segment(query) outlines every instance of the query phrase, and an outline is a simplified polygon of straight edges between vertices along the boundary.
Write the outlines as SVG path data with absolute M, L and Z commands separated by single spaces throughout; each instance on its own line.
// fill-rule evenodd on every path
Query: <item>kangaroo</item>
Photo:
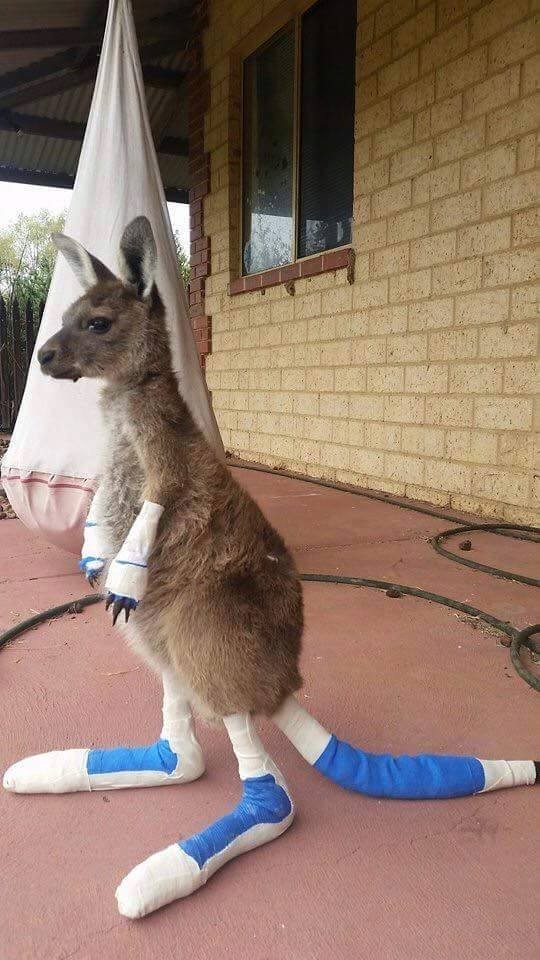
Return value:
M 198 889 L 228 860 L 280 836 L 293 821 L 294 807 L 287 783 L 256 734 L 253 716 L 271 716 L 307 761 L 336 784 L 371 795 L 410 798 L 459 796 L 537 780 L 533 761 L 481 761 L 473 757 L 398 757 L 370 755 L 335 738 L 301 707 L 294 696 L 302 684 L 299 668 L 303 625 L 302 595 L 298 572 L 285 543 L 198 430 L 173 373 L 163 304 L 155 283 L 157 254 L 150 221 L 140 216 L 127 225 L 119 246 L 120 278 L 76 241 L 60 234 L 53 237 L 85 291 L 63 316 L 61 329 L 42 346 L 37 355 L 44 374 L 58 379 L 103 378 L 101 405 L 107 435 L 106 454 L 85 527 L 81 567 L 91 585 L 105 577 L 106 605 L 134 648 L 161 677 L 163 685 L 163 724 L 159 740 L 146 746 L 55 751 L 18 761 L 4 775 L 4 788 L 18 793 L 63 792 L 177 784 L 193 781 L 204 773 L 203 753 L 194 731 L 192 709 L 211 721 L 223 723 L 237 759 L 244 794 L 234 810 L 198 834 L 155 853 L 128 873 L 115 892 L 120 913 L 135 919 Z

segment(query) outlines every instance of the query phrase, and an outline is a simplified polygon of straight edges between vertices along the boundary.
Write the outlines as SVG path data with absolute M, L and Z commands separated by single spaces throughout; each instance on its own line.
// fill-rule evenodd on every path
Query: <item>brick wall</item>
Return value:
M 537 389 L 537 207 L 538 51 L 538 29 L 531 0 L 436 0 L 363 0 L 359 5 L 354 219 L 355 279 L 350 285 L 345 269 L 295 281 L 294 290 L 283 285 L 230 297 L 229 284 L 238 274 L 239 148 L 239 40 L 255 36 L 261 43 L 303 4 L 294 0 L 280 4 L 259 0 L 212 0 L 204 43 L 205 64 L 210 76 L 210 105 L 205 116 L 205 147 L 210 156 L 211 191 L 204 201 L 205 229 L 212 239 L 211 275 L 206 282 L 206 312 L 212 315 L 213 353 L 207 360 L 207 377 L 226 446 L 244 458 L 518 521 L 538 520 L 538 478 L 535 474 L 534 396 Z

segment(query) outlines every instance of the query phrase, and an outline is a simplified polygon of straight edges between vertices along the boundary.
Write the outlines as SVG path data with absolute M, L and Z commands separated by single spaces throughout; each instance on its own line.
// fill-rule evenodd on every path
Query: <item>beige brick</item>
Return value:
M 355 419 L 380 421 L 383 417 L 384 406 L 385 398 L 378 396 L 362 396 L 358 395 L 350 397 L 350 416 Z
M 420 334 L 415 334 L 409 333 L 402 336 L 393 336 L 388 338 L 387 345 L 387 359 L 396 363 L 420 362 L 427 359 L 427 336 Z
M 335 391 L 342 392 L 340 391 L 351 393 L 365 392 L 366 386 L 366 371 L 364 367 L 350 366 L 349 367 L 339 368 L 335 370 Z M 322 411 L 322 401 L 321 403 L 321 413 Z
M 511 222 L 509 216 L 507 218 L 476 224 L 470 227 L 463 228 L 458 231 L 457 253 L 459 257 L 468 257 L 485 253 L 506 249 L 510 244 Z
M 390 450 L 400 448 L 402 428 L 400 426 L 381 423 L 368 423 L 365 429 L 365 443 L 367 447 L 372 448 Z
M 491 149 L 473 157 L 463 160 L 462 165 L 462 185 L 465 190 L 512 175 L 516 171 L 517 159 L 517 147 L 515 143 L 510 143 Z
M 455 58 L 467 48 L 468 40 L 468 22 L 464 20 L 447 30 L 437 34 L 433 39 L 424 44 L 421 48 L 421 58 L 420 63 L 421 73 L 426 73 L 439 66 Z
M 259 342 L 261 346 L 266 346 L 280 344 L 281 342 L 281 325 L 269 325 L 260 329 L 259 334 Z
M 482 117 L 463 124 L 458 128 L 441 135 L 437 138 L 435 149 L 438 163 L 446 163 L 463 157 L 481 150 L 485 141 L 485 121 Z
M 444 451 L 444 431 L 433 427 L 413 426 L 404 425 L 401 429 L 401 444 L 403 452 L 416 453 L 435 457 L 443 455 Z
M 473 258 L 455 263 L 434 267 L 432 273 L 432 287 L 434 296 L 439 296 L 447 294 L 455 294 L 476 289 L 481 286 L 482 260 Z
M 307 337 L 308 341 L 316 342 L 335 339 L 335 318 L 327 316 L 321 316 L 308 320 Z
M 384 397 L 384 418 L 385 422 L 403 423 L 421 423 L 424 419 L 424 406 L 425 402 L 423 397 L 414 396 L 400 396 Z
M 524 248 L 491 255 L 484 258 L 483 281 L 485 286 L 493 286 L 505 284 L 514 284 L 536 279 L 539 272 L 539 262 L 538 251 L 533 248 Z
M 509 394 L 537 394 L 540 387 L 540 371 L 538 361 L 517 361 L 504 362 L 504 393 Z
M 461 122 L 462 108 L 462 94 L 457 94 L 435 104 L 431 107 L 430 116 L 430 135 L 436 135 L 455 127 Z
M 385 249 L 376 251 L 372 254 L 371 275 L 376 278 L 384 277 L 394 273 L 398 273 L 407 270 L 409 263 L 409 245 L 406 243 L 386 247 Z
M 428 297 L 431 291 L 431 277 L 429 269 L 420 271 L 411 272 L 390 278 L 390 302 L 400 302 Z
M 454 306 L 454 302 L 452 298 L 435 300 L 430 298 L 430 300 L 418 303 L 410 304 L 408 309 L 409 315 L 409 326 L 411 330 L 430 330 L 435 328 L 451 326 L 453 324 Z
M 448 367 L 444 364 L 421 364 L 423 365 L 407 366 L 405 372 L 405 391 L 408 393 L 421 393 L 425 394 L 440 393 L 446 393 L 448 382 Z
M 355 310 L 365 310 L 377 306 L 382 306 L 388 302 L 388 280 L 381 279 L 355 285 L 353 292 L 353 305 Z
M 395 30 L 393 34 L 393 52 L 395 57 L 399 57 L 410 49 L 419 45 L 430 37 L 435 33 L 436 21 L 436 6 L 433 2 L 416 15 L 408 20 Z
M 391 99 L 391 106 L 392 116 L 394 120 L 401 118 L 404 114 L 416 113 L 433 103 L 435 96 L 435 84 L 434 75 L 425 77 L 394 93 Z
M 293 396 L 293 412 L 304 415 L 312 415 L 318 413 L 319 403 L 319 398 L 318 394 L 310 393 L 300 393 Z
M 333 393 L 321 395 L 319 409 L 320 417 L 336 417 L 343 418 L 348 416 L 349 402 L 348 397 Z
M 376 159 L 392 154 L 399 150 L 410 146 L 413 142 L 414 131 L 413 118 L 408 117 L 396 123 L 387 126 L 383 129 L 375 133 L 373 137 L 373 154 Z
M 387 235 L 387 223 L 385 219 L 380 221 L 362 225 L 357 232 L 357 249 L 360 253 L 385 246 Z
M 499 394 L 502 390 L 503 363 L 495 363 L 489 364 L 483 363 L 469 364 L 453 364 L 450 370 L 450 392 L 455 393 Z
M 446 458 L 450 460 L 463 461 L 475 463 L 494 463 L 497 455 L 497 435 L 493 433 L 465 430 L 448 430 L 446 437 Z
M 460 182 L 460 164 L 457 162 L 433 170 L 418 177 L 413 180 L 413 204 L 425 203 L 430 200 L 435 200 L 454 193 L 458 193 Z
M 368 368 L 367 373 L 367 392 L 374 393 L 393 393 L 402 391 L 404 382 L 404 368 L 401 366 L 376 366 Z
M 494 72 L 502 69 L 509 64 L 520 61 L 537 52 L 538 20 L 534 17 L 517 25 L 508 31 L 494 39 L 489 46 L 489 65 L 490 71 Z
M 520 74 L 519 67 L 513 67 L 488 79 L 465 92 L 464 97 L 464 113 L 465 119 L 480 116 L 517 98 L 519 94 Z M 489 142 L 492 142 L 488 137 Z
M 392 183 L 406 178 L 415 176 L 430 168 L 433 163 L 433 145 L 431 141 L 427 141 L 418 145 L 411 147 L 392 156 L 390 167 L 390 179 Z
M 442 67 L 436 73 L 436 95 L 437 99 L 451 95 L 485 78 L 487 71 L 487 48 L 484 46 Z
M 291 323 L 287 323 L 282 326 L 282 343 L 301 343 L 305 341 L 307 337 L 307 321 L 302 320 Z
M 320 450 L 321 462 L 330 467 L 338 467 L 347 469 L 349 466 L 350 448 L 343 446 L 339 446 L 333 443 L 331 444 L 321 444 Z
M 536 356 L 537 325 L 533 322 L 526 322 L 511 325 L 504 328 L 497 326 L 487 327 L 482 330 L 479 343 L 479 352 L 481 357 L 491 357 L 502 358 Z
M 490 144 L 511 137 L 521 135 L 537 128 L 540 114 L 540 94 L 533 94 L 532 96 L 525 98 L 494 111 L 488 118 L 487 125 L 487 139 Z
M 528 497 L 528 478 L 524 475 L 517 475 L 506 471 L 498 470 L 492 467 L 480 467 L 475 469 L 473 473 L 472 492 L 477 495 L 484 496 L 499 503 L 502 502 L 514 504 L 526 504 Z
M 478 343 L 477 328 L 463 328 L 465 329 L 445 330 L 437 331 L 429 335 L 429 360 L 456 360 L 475 357 L 477 353 Z
M 404 332 L 407 328 L 407 305 L 393 305 L 387 307 L 372 309 L 369 314 L 368 321 L 368 331 L 370 335 L 378 335 Z
M 344 342 L 328 343 L 322 344 L 320 350 L 320 362 L 325 366 L 332 366 L 349 365 L 351 362 L 351 345 L 349 341 Z
M 494 290 L 492 291 L 483 291 L 469 294 L 461 297 L 457 297 L 455 303 L 455 321 L 457 325 L 465 326 L 489 323 L 499 323 L 507 320 L 509 313 L 509 292 L 505 290 Z
M 311 369 L 306 371 L 306 387 L 308 391 L 332 391 L 334 386 L 334 371 L 331 369 L 326 369 L 321 368 L 317 369 Z
M 520 138 L 518 142 L 517 156 L 518 160 L 517 168 L 519 172 L 530 170 L 538 166 L 537 162 L 538 146 L 536 133 L 531 133 Z
M 405 86 L 415 80 L 418 75 L 418 65 L 419 59 L 418 50 L 415 49 L 401 57 L 379 71 L 378 78 L 378 87 L 380 95 L 385 95 Z
M 485 429 L 510 430 L 522 430 L 529 429 L 532 423 L 532 400 L 524 398 L 477 398 L 474 421 L 475 426 Z
M 442 263 L 454 259 L 456 250 L 456 233 L 453 231 L 415 240 L 411 244 L 411 266 L 416 268 L 431 266 L 435 264 Z
M 317 316 L 321 313 L 321 293 L 314 293 L 295 296 L 295 317 L 297 320 L 302 319 L 306 319 Z
M 460 464 L 454 464 L 447 461 L 442 461 L 430 460 L 425 463 L 425 468 L 424 483 L 428 486 L 453 492 L 466 493 L 470 492 L 471 486 L 471 471 L 470 467 Z
M 429 233 L 429 207 L 421 207 L 399 214 L 389 217 L 388 222 L 388 243 L 397 243 L 415 238 Z
M 361 182 L 362 174 L 362 168 L 369 164 L 371 162 L 372 140 L 372 136 L 367 136 L 361 139 L 357 139 L 355 145 L 354 162 L 355 178 L 355 186 Z
M 380 452 L 362 449 L 351 450 L 350 457 L 350 463 L 351 469 L 359 473 L 369 476 L 380 477 L 384 476 L 384 454 Z
M 493 2 L 483 5 L 480 10 L 472 14 L 470 22 L 471 26 L 471 44 L 484 42 L 501 33 L 504 29 L 522 19 L 528 13 L 528 0 L 513 0 L 512 4 L 506 0 L 493 0 Z
M 463 17 L 471 11 L 479 6 L 482 0 L 439 0 L 438 7 L 439 26 L 446 27 L 451 23 Z
M 513 320 L 524 320 L 534 318 L 538 318 L 540 314 L 540 286 L 529 285 L 512 289 L 512 301 L 511 316 Z
M 384 337 L 371 337 L 363 338 L 355 342 L 352 347 L 352 360 L 353 364 L 361 364 L 384 363 L 386 358 L 386 341 Z
M 377 36 L 381 36 L 389 31 L 399 23 L 411 15 L 415 9 L 415 4 L 414 0 L 390 0 L 382 5 L 380 5 L 380 0 L 378 0 L 377 6 L 380 6 L 376 13 L 375 18 L 376 23 L 375 28 L 375 32 Z
M 357 50 L 359 51 L 373 42 L 374 38 L 374 28 L 375 18 L 373 14 L 371 16 L 367 17 L 359 22 L 357 28 Z
M 283 370 L 281 373 L 281 386 L 284 391 L 290 390 L 293 391 L 301 391 L 305 390 L 305 372 L 304 370 L 292 368 L 292 369 Z
M 378 189 L 385 186 L 389 183 L 389 172 L 390 162 L 388 157 L 363 168 L 359 181 L 360 194 L 369 194 Z
M 432 225 L 434 230 L 446 230 L 450 228 L 473 222 L 481 217 L 481 194 L 479 189 L 471 191 L 466 192 L 444 199 L 432 204 Z
M 284 389 L 289 389 L 282 380 L 282 374 L 280 370 L 276 369 L 266 370 L 257 369 L 248 371 L 248 388 L 251 390 L 279 390 L 282 385 Z M 230 389 L 238 389 L 238 385 L 239 375 L 237 371 L 228 375 L 232 376 L 236 376 L 237 383 L 229 382 L 227 384 Z M 227 382 L 223 378 L 223 385 Z
M 540 54 L 536 54 L 525 61 L 522 66 L 522 93 L 527 94 L 538 90 L 540 83 Z
M 303 420 L 302 427 L 302 436 L 308 440 L 326 441 L 330 440 L 332 436 L 332 426 L 330 421 L 326 418 L 314 417 L 307 417 Z
M 402 481 L 408 483 L 422 483 L 424 471 L 424 461 L 419 457 L 413 457 L 402 454 L 394 453 L 387 453 L 385 459 L 385 472 L 387 477 L 392 480 Z
M 516 432 L 498 433 L 498 456 L 493 459 L 492 463 L 520 468 L 524 470 L 531 471 L 535 469 L 538 450 L 536 437 Z
M 426 397 L 425 422 L 449 427 L 454 426 L 462 427 L 463 426 L 472 425 L 473 415 L 473 406 L 474 400 L 470 397 Z
M 349 284 L 345 286 L 335 287 L 322 293 L 321 302 L 321 313 L 331 315 L 339 313 L 349 312 L 352 307 L 352 290 Z
M 360 78 L 365 77 L 389 63 L 392 57 L 391 50 L 391 39 L 390 35 L 386 35 L 361 51 L 358 58 L 357 75 Z
M 356 137 L 363 137 L 376 131 L 383 130 L 389 126 L 390 122 L 390 98 L 377 103 L 368 109 L 361 110 L 357 115 L 355 121 Z
M 387 216 L 410 206 L 412 193 L 412 185 L 409 179 L 377 192 L 372 195 L 372 206 L 373 216 L 377 219 Z

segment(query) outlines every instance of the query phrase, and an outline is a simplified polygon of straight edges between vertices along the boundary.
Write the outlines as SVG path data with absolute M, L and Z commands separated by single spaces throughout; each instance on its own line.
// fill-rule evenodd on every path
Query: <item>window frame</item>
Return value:
M 240 61 L 240 155 L 238 248 L 237 252 L 238 276 L 239 280 L 247 280 L 251 277 L 263 276 L 270 272 L 286 270 L 297 264 L 339 251 L 347 251 L 351 249 L 352 241 L 315 253 L 298 256 L 298 228 L 301 134 L 301 106 L 302 34 L 301 25 L 303 16 L 309 9 L 317 4 L 318 0 L 303 0 L 295 12 L 290 16 L 262 42 L 257 43 L 252 49 L 242 54 Z M 246 61 L 263 50 L 291 28 L 293 24 L 295 49 L 294 60 L 293 97 L 294 110 L 293 119 L 293 165 L 292 188 L 292 259 L 285 264 L 250 273 L 244 272 L 244 212 L 243 197 L 244 175 L 244 137 L 246 121 L 245 112 L 244 82 Z

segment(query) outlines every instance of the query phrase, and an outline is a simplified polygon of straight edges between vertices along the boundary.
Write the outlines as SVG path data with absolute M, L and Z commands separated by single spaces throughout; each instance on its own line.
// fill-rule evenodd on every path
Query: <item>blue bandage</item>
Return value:
M 285 790 L 277 784 L 274 776 L 269 774 L 245 780 L 242 799 L 233 811 L 221 818 L 199 833 L 186 840 L 179 843 L 180 848 L 197 862 L 201 869 L 210 858 L 221 852 L 251 828 L 260 824 L 276 824 L 288 817 L 292 810 L 292 804 Z
M 148 771 L 161 771 L 170 775 L 176 768 L 179 760 L 178 755 L 172 751 L 168 740 L 160 739 L 153 744 L 135 747 L 121 747 L 106 749 L 95 749 L 90 751 L 87 758 L 87 774 L 103 774 L 125 772 Z
M 315 768 L 329 779 L 344 788 L 376 797 L 403 799 L 438 799 L 470 795 L 485 789 L 485 775 L 482 763 L 474 757 L 462 756 L 443 756 L 423 754 L 415 756 L 393 756 L 386 754 L 370 754 L 337 739 L 333 734 L 326 748 L 314 764 Z

